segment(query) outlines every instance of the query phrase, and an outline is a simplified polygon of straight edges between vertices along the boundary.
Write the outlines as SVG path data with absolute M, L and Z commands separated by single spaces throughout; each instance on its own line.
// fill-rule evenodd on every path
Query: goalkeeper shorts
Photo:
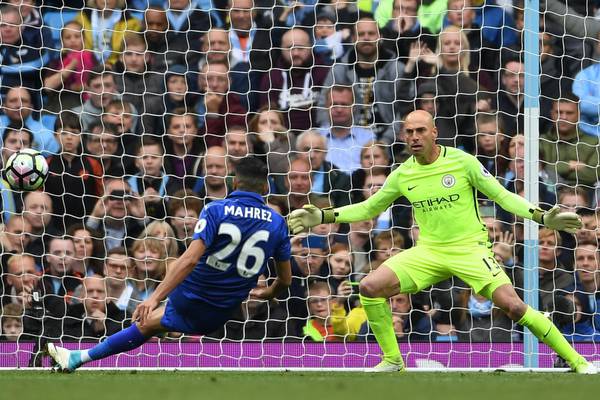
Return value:
M 175 288 L 169 296 L 161 322 L 162 326 L 171 332 L 177 332 L 191 334 L 210 334 L 223 326 L 233 315 L 239 308 L 239 304 L 231 308 L 225 308 L 217 307 L 202 301 L 188 299 L 179 288 Z
M 416 293 L 439 282 L 454 276 L 460 278 L 478 293 L 490 299 L 493 292 L 500 286 L 512 283 L 502 268 L 495 259 L 492 251 L 486 245 L 473 246 L 434 247 L 418 245 L 389 258 L 384 264 L 395 272 L 399 280 L 401 293 Z

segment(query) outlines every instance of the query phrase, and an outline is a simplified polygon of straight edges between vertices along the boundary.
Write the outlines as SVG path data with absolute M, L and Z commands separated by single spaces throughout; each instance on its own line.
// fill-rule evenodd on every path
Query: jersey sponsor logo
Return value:
M 421 210 L 423 212 L 427 212 L 436 211 L 444 209 L 451 208 L 453 203 L 459 200 L 461 196 L 458 194 L 450 194 L 452 195 L 438 197 L 434 198 L 430 198 L 425 200 L 417 201 L 412 202 L 413 208 Z
M 490 172 L 482 165 L 481 166 L 481 172 L 483 176 L 487 178 L 487 177 L 491 177 L 492 176 Z
M 455 177 L 454 176 L 450 174 L 447 174 L 442 177 L 442 185 L 447 188 L 450 188 L 454 186 L 456 181 Z
M 412 186 L 408 186 L 408 191 L 410 191 L 417 187 L 419 185 L 416 185 Z

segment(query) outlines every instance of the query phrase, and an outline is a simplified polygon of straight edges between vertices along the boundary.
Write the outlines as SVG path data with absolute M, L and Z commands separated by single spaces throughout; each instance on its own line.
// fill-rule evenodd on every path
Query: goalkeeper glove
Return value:
M 288 218 L 288 225 L 291 233 L 295 235 L 312 227 L 325 223 L 331 223 L 335 222 L 335 213 L 332 208 L 320 209 L 311 204 L 307 204 L 302 209 L 298 209 L 291 212 Z
M 552 230 L 564 231 L 572 234 L 582 227 L 582 222 L 580 218 L 576 213 L 570 212 L 565 212 L 561 213 L 558 205 L 556 205 L 546 212 L 540 209 L 535 209 L 533 212 L 532 219 L 536 222 Z

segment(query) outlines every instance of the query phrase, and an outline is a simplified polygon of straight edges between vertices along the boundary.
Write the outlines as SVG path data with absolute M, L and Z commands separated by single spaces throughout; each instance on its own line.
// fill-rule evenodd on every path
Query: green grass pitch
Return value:
M 105 372 L 82 371 L 72 374 L 63 374 L 40 371 L 2 371 L 0 375 L 0 400 L 34 399 L 38 400 L 71 399 L 93 400 L 100 399 L 120 400 L 221 399 L 244 400 L 261 399 L 293 400 L 297 399 L 308 400 L 359 399 L 364 400 L 397 399 L 468 400 L 558 399 L 563 400 L 595 399 L 600 397 L 600 376 L 584 376 L 571 374 L 533 373 L 415 373 L 385 374 L 310 372 L 150 372 L 123 371 Z

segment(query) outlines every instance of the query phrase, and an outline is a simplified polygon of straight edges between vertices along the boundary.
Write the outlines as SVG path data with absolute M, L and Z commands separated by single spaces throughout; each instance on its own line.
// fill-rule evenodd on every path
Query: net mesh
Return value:
M 175 260 L 187 248 L 203 206 L 232 192 L 237 160 L 251 153 L 263 158 L 269 167 L 268 204 L 283 215 L 308 203 L 337 207 L 362 201 L 380 189 L 390 172 L 410 156 L 403 135 L 403 117 L 418 108 L 434 115 L 440 143 L 472 153 L 509 191 L 524 195 L 524 91 L 523 8 L 522 1 L 436 0 L 325 1 L 255 0 L 126 0 L 45 2 L 14 0 L 0 4 L 0 70 L 2 161 L 21 148 L 34 148 L 46 155 L 50 172 L 43 191 L 22 193 L 2 181 L 0 366 L 42 365 L 38 352 L 45 341 L 61 341 L 85 348 L 128 325 L 134 308 L 151 294 Z M 223 328 L 203 337 L 169 333 L 131 354 L 108 360 L 102 366 L 295 366 L 362 367 L 375 362 L 378 351 L 358 299 L 358 282 L 392 255 L 413 246 L 419 236 L 408 201 L 401 199 L 370 222 L 316 226 L 309 235 L 292 237 L 293 284 L 276 302 L 247 301 Z M 539 303 L 566 336 L 591 358 L 600 356 L 595 346 L 600 337 L 600 268 L 597 248 L 599 72 L 594 56 L 600 30 L 596 2 L 546 0 L 540 17 L 540 203 L 545 209 L 556 203 L 581 215 L 585 227 L 574 236 L 540 230 Z M 416 294 L 391 298 L 394 329 L 411 366 L 495 366 L 522 363 L 522 329 L 459 279 L 452 278 Z M 523 296 L 523 224 L 479 194 L 480 209 L 497 259 Z M 553 365 L 546 349 L 540 348 L 543 366 Z M 272 267 L 258 284 L 263 285 L 275 279 Z

